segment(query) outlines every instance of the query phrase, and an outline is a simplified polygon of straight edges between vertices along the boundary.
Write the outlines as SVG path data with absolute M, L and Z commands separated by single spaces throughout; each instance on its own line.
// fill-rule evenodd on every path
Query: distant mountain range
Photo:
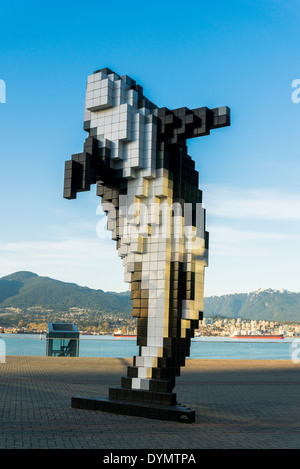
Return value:
M 45 309 L 51 309 L 59 311 L 64 311 L 74 307 L 96 311 L 130 315 L 132 310 L 132 304 L 129 292 L 118 293 L 92 289 L 79 286 L 73 283 L 68 283 L 41 276 L 31 272 L 22 271 L 0 278 L 0 309 L 11 307 L 25 309 L 30 307 L 39 306 Z M 283 290 L 261 289 L 250 293 L 242 293 L 208 297 L 204 299 L 204 317 L 219 315 L 224 317 L 248 319 L 261 319 L 277 321 L 300 321 L 300 294 Z
M 204 303 L 204 316 L 209 316 L 218 315 L 226 317 L 259 320 L 286 321 L 300 321 L 300 293 L 291 292 L 286 290 L 259 289 L 253 292 L 249 293 L 230 294 L 221 296 L 214 296 L 205 298 Z
M 39 306 L 45 309 L 51 309 L 59 311 L 66 311 L 73 307 L 88 309 L 104 312 L 123 313 L 131 313 L 132 309 L 132 304 L 129 292 L 119 293 L 91 289 L 87 287 L 82 287 L 72 283 L 68 283 L 41 276 L 31 272 L 22 271 L 0 278 L 0 308 L 12 307 L 25 309 L 30 307 Z

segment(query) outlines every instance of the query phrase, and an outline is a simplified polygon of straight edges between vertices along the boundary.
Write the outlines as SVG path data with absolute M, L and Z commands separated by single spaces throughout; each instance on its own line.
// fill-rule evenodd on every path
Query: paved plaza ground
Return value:
M 300 448 L 300 366 L 291 361 L 271 360 L 187 360 L 187 364 L 177 382 L 176 389 L 178 401 L 196 411 L 196 422 L 189 424 L 147 419 L 71 408 L 71 396 L 107 396 L 109 385 L 120 385 L 120 378 L 126 374 L 126 367 L 132 363 L 131 359 L 98 358 L 28 357 L 8 356 L 5 363 L 0 365 L 0 449 L 140 449 L 173 449 L 180 450 L 213 448 L 220 449 Z

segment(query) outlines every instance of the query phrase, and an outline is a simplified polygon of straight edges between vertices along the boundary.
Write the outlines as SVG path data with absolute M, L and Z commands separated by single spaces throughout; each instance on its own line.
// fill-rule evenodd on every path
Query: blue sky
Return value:
M 100 218 L 95 188 L 89 193 L 80 194 L 74 202 L 62 198 L 64 163 L 74 153 L 80 152 L 86 135 L 82 128 L 86 77 L 96 69 L 108 67 L 120 75 L 127 74 L 144 87 L 145 94 L 159 106 L 196 108 L 202 106 L 215 107 L 227 105 L 232 109 L 232 127 L 213 131 L 209 135 L 189 142 L 189 153 L 196 162 L 207 213 L 207 228 L 210 233 L 210 265 L 206 271 L 205 296 L 270 288 L 299 291 L 300 263 L 300 139 L 300 104 L 292 101 L 292 81 L 300 78 L 298 45 L 299 35 L 300 6 L 296 0 L 282 2 L 277 0 L 251 1 L 155 1 L 130 6 L 128 2 L 76 1 L 54 2 L 13 1 L 1 6 L 0 25 L 0 79 L 6 82 L 6 104 L 0 104 L 1 205 L 0 256 L 0 277 L 19 270 L 30 270 L 39 274 L 104 290 L 124 291 L 128 287 L 123 281 L 123 269 L 114 244 L 110 239 L 98 239 L 95 229 Z

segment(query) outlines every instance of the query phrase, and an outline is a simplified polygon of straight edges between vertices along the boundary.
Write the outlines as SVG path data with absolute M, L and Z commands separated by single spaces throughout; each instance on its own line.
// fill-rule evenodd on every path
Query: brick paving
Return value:
M 71 408 L 70 404 L 72 395 L 107 397 L 109 385 L 119 385 L 127 365 L 132 363 L 131 359 L 98 358 L 24 357 L 8 356 L 5 364 L 0 364 L 0 449 L 177 449 L 267 449 L 300 449 L 300 366 L 290 361 L 262 360 L 188 360 L 181 377 L 177 379 L 176 391 L 179 402 L 196 410 L 196 422 L 192 424 L 169 422 Z

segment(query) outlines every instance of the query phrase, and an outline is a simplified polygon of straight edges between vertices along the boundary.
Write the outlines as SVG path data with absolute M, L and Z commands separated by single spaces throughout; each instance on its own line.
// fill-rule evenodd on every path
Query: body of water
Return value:
M 259 359 L 290 360 L 295 349 L 295 339 L 271 340 L 273 339 L 237 339 L 214 337 L 196 337 L 192 342 L 190 353 L 190 358 L 207 359 Z M 94 336 L 84 335 L 80 337 L 79 352 L 79 356 L 84 357 L 105 357 L 130 358 L 138 354 L 139 348 L 136 344 L 136 338 L 115 338 L 111 336 Z M 28 334 L 0 334 L 2 355 L 4 349 L 7 356 L 46 356 L 46 335 Z M 298 343 L 300 349 L 300 339 L 296 339 Z

